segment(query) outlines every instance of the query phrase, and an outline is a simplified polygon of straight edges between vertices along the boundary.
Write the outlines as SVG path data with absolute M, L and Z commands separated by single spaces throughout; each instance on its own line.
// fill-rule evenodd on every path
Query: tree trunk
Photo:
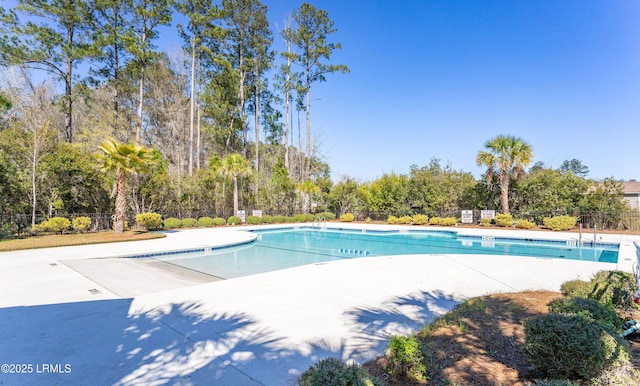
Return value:
M 65 120 L 65 138 L 66 142 L 71 143 L 73 139 L 72 122 L 72 82 L 73 78 L 72 74 L 73 68 L 73 60 L 68 54 L 66 62 L 65 85 L 65 98 L 64 105 L 66 117 Z M 67 27 L 67 43 L 71 48 L 73 40 L 73 27 Z
M 136 142 L 140 143 L 142 131 L 143 123 L 143 118 L 142 120 L 143 112 L 144 85 L 145 75 L 144 73 L 145 69 L 144 65 L 141 65 L 140 71 L 139 88 L 139 102 L 137 114 L 138 118 L 138 125 L 136 133 Z
M 500 174 L 499 180 L 501 199 L 501 207 L 503 213 L 509 213 L 509 202 L 508 198 L 509 180 L 509 174 L 504 172 Z
M 115 233 L 123 233 L 125 226 L 126 199 L 125 195 L 126 179 L 126 175 L 123 171 L 119 171 L 117 177 L 117 190 L 115 208 Z
M 255 164 L 254 166 L 256 173 L 259 169 L 259 142 L 260 124 L 259 120 L 260 110 L 259 103 L 260 105 L 260 87 L 259 82 L 260 74 L 259 69 L 256 69 L 256 74 L 255 97 L 254 108 L 255 124 L 254 122 L 255 130 Z M 256 194 L 257 192 L 257 184 L 256 186 Z
M 190 126 L 189 149 L 189 176 L 193 176 L 193 167 L 194 145 L 194 130 L 195 96 L 195 70 L 196 66 L 195 64 L 196 60 L 195 49 L 195 35 L 192 39 L 192 43 L 191 47 L 192 51 L 191 76 L 191 89 L 190 112 Z
M 31 224 L 33 228 L 35 226 L 36 212 L 37 201 L 36 192 L 37 194 L 36 187 L 36 171 L 38 155 L 37 138 L 36 132 L 34 129 L 34 137 L 33 152 L 31 176 L 32 194 L 32 219 Z
M 233 178 L 234 186 L 233 201 L 234 207 L 234 211 L 233 215 L 236 216 L 239 208 L 238 199 L 238 191 L 237 176 L 234 176 Z
M 306 151 L 306 158 L 304 174 L 302 179 L 308 179 L 309 175 L 311 152 L 311 128 L 310 105 L 310 89 L 309 91 L 310 84 L 309 73 L 307 73 L 307 78 L 306 101 L 306 134 L 307 138 Z

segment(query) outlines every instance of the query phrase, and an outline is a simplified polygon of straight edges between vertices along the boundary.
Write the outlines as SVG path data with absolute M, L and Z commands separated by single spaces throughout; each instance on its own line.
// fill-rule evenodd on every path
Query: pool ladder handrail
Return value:
M 314 219 L 313 223 L 312 224 L 312 229 L 315 229 L 317 225 L 318 230 L 323 228 L 326 229 L 326 220 L 324 216 L 317 215 Z

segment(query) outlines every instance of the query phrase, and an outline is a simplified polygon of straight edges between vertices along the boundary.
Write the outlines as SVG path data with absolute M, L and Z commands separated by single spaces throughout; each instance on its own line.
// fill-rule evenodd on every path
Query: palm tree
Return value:
M 248 160 L 238 153 L 233 153 L 226 156 L 223 160 L 221 170 L 223 174 L 232 178 L 234 183 L 234 194 L 233 198 L 234 202 L 234 215 L 237 215 L 239 205 L 238 204 L 238 177 L 245 176 L 249 176 L 251 173 L 251 168 Z
M 301 192 L 303 199 L 303 213 L 309 213 L 310 202 L 311 200 L 311 195 L 318 192 L 319 190 L 318 186 L 314 182 L 310 180 L 305 180 L 297 186 L 298 190 Z
M 120 233 L 124 232 L 126 205 L 126 200 L 125 191 L 127 175 L 131 174 L 146 173 L 154 157 L 152 150 L 134 143 L 126 144 L 117 143 L 114 139 L 110 139 L 103 142 L 98 148 L 101 153 L 97 154 L 96 157 L 103 161 L 102 170 L 108 172 L 116 171 L 116 190 L 115 213 L 115 232 Z
M 486 179 L 488 186 L 497 172 L 501 198 L 501 207 L 503 213 L 509 213 L 509 207 L 508 192 L 510 179 L 513 175 L 519 182 L 524 174 L 524 168 L 531 163 L 533 156 L 532 146 L 520 137 L 500 135 L 486 142 L 484 146 L 486 150 L 479 151 L 476 160 L 478 166 L 487 166 Z

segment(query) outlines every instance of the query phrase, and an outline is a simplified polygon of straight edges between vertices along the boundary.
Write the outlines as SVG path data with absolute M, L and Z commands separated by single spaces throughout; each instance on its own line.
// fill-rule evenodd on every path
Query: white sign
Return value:
M 261 219 L 262 215 L 262 210 L 253 210 L 252 213 L 252 215 L 256 217 L 260 217 Z
M 246 214 L 245 210 L 238 210 L 236 214 L 236 216 L 240 218 L 242 223 L 245 223 L 246 219 Z
M 481 219 L 491 219 L 489 220 L 495 219 L 495 210 L 481 210 Z
M 471 210 L 462 210 L 461 213 L 461 222 L 466 224 L 470 224 L 473 223 L 473 211 Z

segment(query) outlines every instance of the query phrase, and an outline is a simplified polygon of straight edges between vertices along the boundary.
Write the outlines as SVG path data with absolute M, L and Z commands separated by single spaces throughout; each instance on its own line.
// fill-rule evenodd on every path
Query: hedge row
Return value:
M 178 219 L 174 217 L 170 217 L 163 220 L 161 215 L 157 213 L 151 213 L 142 213 L 136 216 L 136 222 L 141 228 L 148 229 L 170 229 L 194 227 L 209 227 L 227 225 L 236 225 L 241 224 L 241 219 L 236 216 L 232 216 L 226 219 L 219 217 L 214 218 L 208 217 L 201 217 L 197 219 L 191 218 Z M 286 223 L 312 222 L 317 219 L 332 220 L 336 218 L 335 214 L 328 212 L 317 214 L 301 214 L 293 216 L 278 216 L 263 215 L 262 217 L 250 216 L 246 216 L 246 223 L 253 225 L 265 224 Z

